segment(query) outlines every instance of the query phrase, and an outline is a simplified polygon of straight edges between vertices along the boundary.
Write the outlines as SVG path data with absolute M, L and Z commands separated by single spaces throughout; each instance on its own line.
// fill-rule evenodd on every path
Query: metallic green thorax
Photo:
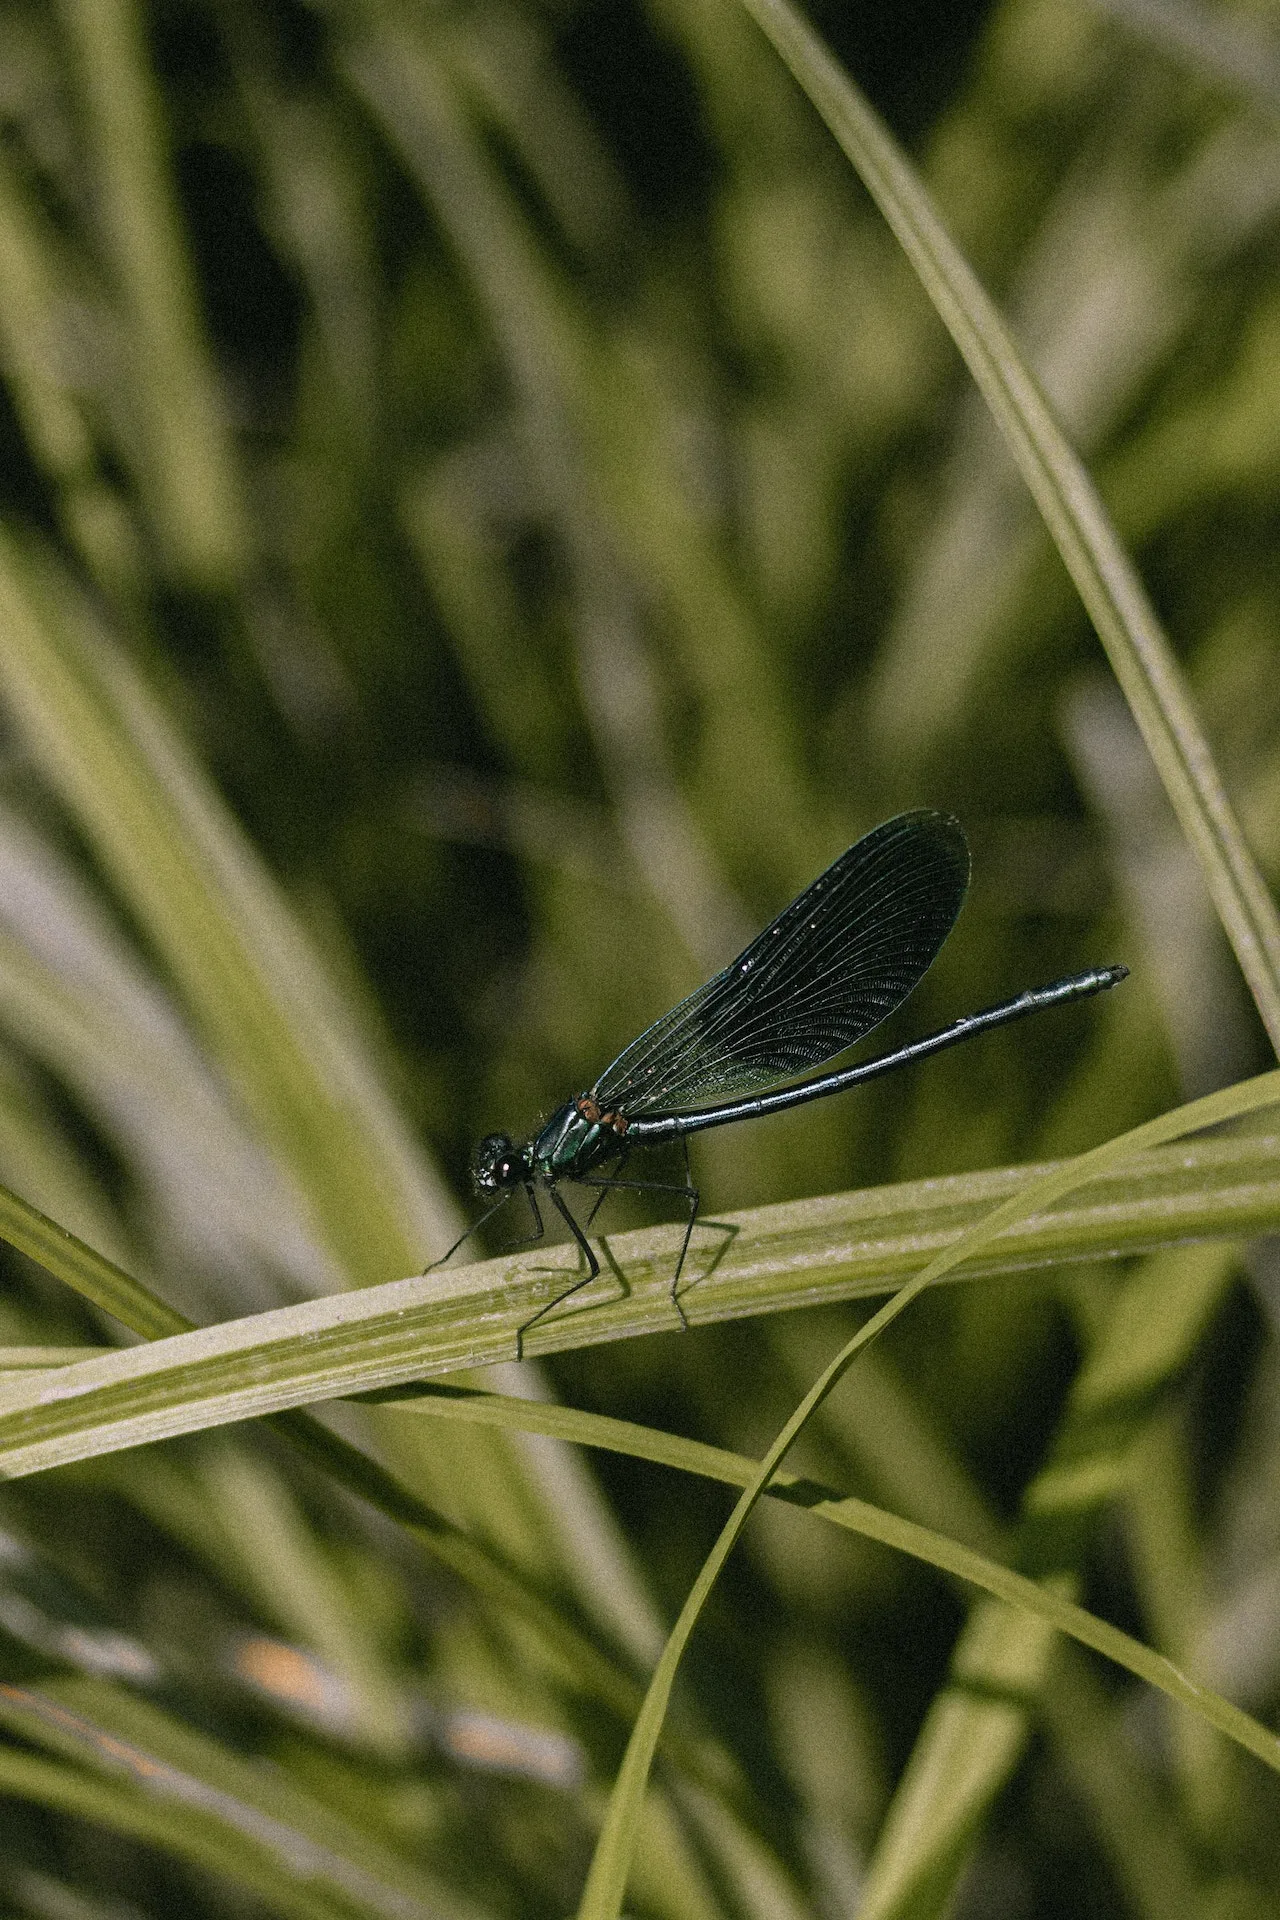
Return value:
M 593 1121 L 581 1111 L 579 1100 L 567 1103 L 552 1116 L 528 1148 L 531 1170 L 542 1179 L 577 1178 L 603 1161 L 616 1156 L 619 1148 L 619 1133 L 603 1115 Z

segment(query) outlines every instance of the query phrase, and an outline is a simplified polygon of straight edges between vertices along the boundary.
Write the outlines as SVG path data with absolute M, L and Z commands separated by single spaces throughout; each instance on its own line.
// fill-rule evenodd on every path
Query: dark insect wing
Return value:
M 862 1039 L 908 996 L 928 968 L 953 926 L 968 886 L 968 848 L 958 822 L 946 815 L 921 809 L 886 821 L 845 852 L 769 925 L 734 962 L 647 1029 L 603 1073 L 591 1092 L 601 1107 L 631 1116 L 692 1108 L 712 1099 L 748 1095 L 818 1066 Z

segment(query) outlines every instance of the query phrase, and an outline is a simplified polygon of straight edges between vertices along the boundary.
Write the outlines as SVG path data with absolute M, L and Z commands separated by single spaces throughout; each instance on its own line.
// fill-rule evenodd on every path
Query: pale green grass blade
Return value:
M 1280 1095 L 1280 1071 L 1174 1110 L 1084 1155 L 1037 1181 L 1025 1193 L 995 1209 L 951 1248 L 933 1259 L 861 1327 L 824 1371 L 779 1434 L 738 1503 L 694 1583 L 653 1676 L 617 1779 L 579 1908 L 579 1920 L 617 1920 L 625 1893 L 648 1777 L 680 1659 L 720 1571 L 775 1471 L 804 1427 L 862 1350 L 896 1320 L 927 1286 L 1013 1220 L 1087 1180 L 1094 1169 L 1117 1164 L 1125 1153 L 1167 1141 L 1183 1133 L 1271 1105 Z M 1280 1743 L 1262 1729 L 1263 1747 L 1251 1731 L 1248 1744 L 1275 1765 Z M 1180 1697 L 1195 1701 L 1200 1693 L 1179 1674 Z
M 997 311 L 952 239 L 911 164 L 850 79 L 787 0 L 742 0 L 830 128 L 899 239 L 993 412 L 1088 611 L 1159 771 L 1184 832 L 1199 857 L 1209 889 L 1273 1045 L 1280 1051 L 1280 917 L 1245 843 L 1178 667 L 1132 563 L 1116 536 L 1087 472 L 1064 435 Z
M 25 1195 L 45 1214 L 66 1224 L 72 1232 L 122 1265 L 138 1264 L 130 1236 L 96 1173 L 41 1088 L 36 1085 L 25 1064 L 9 1058 L 0 1048 L 0 1182 Z M 56 1338 L 54 1327 L 0 1313 L 1 1335 L 10 1345 Z
M 262 1132 L 305 1194 L 320 1233 L 353 1280 L 380 1278 L 409 1267 L 452 1216 L 443 1195 L 410 1143 L 322 969 L 224 808 L 192 766 L 175 733 L 128 663 L 51 575 L 7 538 L 0 542 L 0 687 L 38 763 L 77 817 L 104 864 L 163 955 L 195 1019 Z
M 143 482 L 172 567 L 198 586 L 217 589 L 228 585 L 244 570 L 249 546 L 234 453 L 203 329 L 171 174 L 162 107 L 144 39 L 141 11 L 128 0 L 61 0 L 60 13 L 74 54 L 91 149 L 86 160 L 96 188 L 103 240 L 125 307 L 134 411 L 143 425 L 145 450 Z
M 60 1679 L 34 1687 L 0 1685 L 0 1722 L 13 1734 L 59 1758 L 39 1760 L 8 1747 L 0 1752 L 0 1782 L 7 1793 L 96 1822 L 171 1852 L 250 1891 L 280 1913 L 331 1920 L 451 1920 L 477 1911 L 400 1860 L 292 1784 L 282 1770 L 256 1764 L 103 1681 Z
M 572 1282 L 577 1266 L 565 1247 L 432 1274 L 180 1333 L 167 1321 L 174 1340 L 8 1383 L 0 1392 L 0 1474 L 20 1475 L 115 1449 L 437 1373 L 455 1372 L 513 1356 L 519 1329 Z M 935 1211 L 916 1211 L 896 1245 L 888 1235 L 867 1242 L 870 1223 L 883 1227 L 896 1190 L 754 1211 L 707 1225 L 713 1271 L 690 1281 L 681 1297 L 694 1324 L 867 1293 L 905 1282 L 887 1310 L 974 1258 L 973 1272 L 1059 1260 L 1113 1243 L 1128 1251 L 1144 1243 L 1125 1234 L 1123 1185 L 1098 1215 L 1085 1208 L 1082 1234 L 1071 1236 L 1069 1208 L 1054 1218 L 1051 1202 L 1097 1178 L 1119 1175 L 1129 1153 L 1276 1103 L 1280 1073 L 1261 1077 L 1167 1114 L 1102 1149 L 1055 1167 L 924 1183 L 904 1190 Z M 558 1351 L 678 1325 L 670 1299 L 670 1276 L 679 1230 L 656 1228 L 604 1243 L 611 1264 L 563 1315 L 541 1321 L 526 1345 L 531 1352 Z M 9 1195 L 0 1212 L 0 1231 L 90 1297 L 147 1317 L 156 1307 L 133 1298 L 136 1284 Z M 1196 1232 L 1196 1214 L 1187 1207 L 1164 1219 L 1159 1201 L 1147 1207 L 1148 1245 Z M 1249 1187 L 1245 1223 L 1236 1215 L 1235 1234 L 1275 1223 L 1274 1209 L 1259 1211 L 1257 1188 Z M 1198 1227 L 1212 1238 L 1231 1231 L 1228 1213 L 1209 1196 Z M 1161 1178 L 1188 1177 L 1196 1150 L 1189 1149 L 1161 1165 Z M 947 1208 L 963 1195 L 963 1232 Z M 1215 1154 L 1243 1143 L 1210 1142 L 1199 1149 Z M 1020 1239 L 1013 1230 L 1029 1221 L 1037 1230 Z M 1008 1255 L 992 1243 L 1007 1228 Z
M 121 1268 L 5 1188 L 0 1188 L 0 1236 L 86 1299 L 144 1338 L 154 1340 L 186 1331 L 190 1324 L 182 1315 L 161 1301 Z
M 283 1295 L 331 1291 L 342 1278 L 308 1224 L 306 1202 L 289 1176 L 262 1148 L 228 1089 L 170 1000 L 103 906 L 65 858 L 8 809 L 0 806 L 0 1017 L 12 1038 L 71 1090 L 130 1161 L 155 1238 L 188 1269 L 208 1276 L 207 1287 L 187 1297 L 193 1318 L 204 1319 L 275 1303 Z M 8 1182 L 58 1218 L 75 1223 L 61 1206 L 20 1173 L 20 1157 Z M 124 1248 L 85 1228 L 80 1234 L 126 1265 L 137 1264 Z

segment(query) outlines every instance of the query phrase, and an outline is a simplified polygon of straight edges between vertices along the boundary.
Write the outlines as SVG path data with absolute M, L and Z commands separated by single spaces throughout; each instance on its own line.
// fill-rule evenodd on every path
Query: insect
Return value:
M 782 1111 L 844 1090 L 1028 1014 L 1106 990 L 1127 976 L 1124 965 L 1096 968 L 1022 993 L 881 1056 L 811 1077 L 796 1078 L 852 1048 L 902 1003 L 922 978 L 954 925 L 968 887 L 970 860 L 960 823 L 943 813 L 917 809 L 884 822 L 844 852 L 724 969 L 651 1025 L 608 1066 L 591 1088 L 569 1100 L 522 1146 L 502 1132 L 481 1139 L 472 1163 L 476 1188 L 493 1203 L 434 1266 L 438 1266 L 519 1190 L 526 1194 L 537 1240 L 544 1232 L 539 1190 L 564 1219 L 585 1260 L 586 1271 L 519 1330 L 517 1352 L 529 1327 L 600 1273 L 599 1259 L 559 1191 L 563 1182 L 599 1190 L 586 1227 L 608 1192 L 619 1188 L 682 1197 L 689 1211 L 672 1285 L 672 1303 L 687 1326 L 678 1287 L 700 1203 L 689 1169 L 688 1137 L 704 1129 Z M 622 1178 L 633 1149 L 675 1140 L 684 1145 L 685 1181 L 672 1183 Z

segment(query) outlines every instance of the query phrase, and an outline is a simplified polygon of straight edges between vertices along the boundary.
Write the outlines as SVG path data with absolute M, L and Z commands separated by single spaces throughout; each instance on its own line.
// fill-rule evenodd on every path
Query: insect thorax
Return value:
M 531 1158 L 536 1171 L 544 1178 L 578 1178 L 601 1162 L 616 1155 L 627 1124 L 620 1114 L 603 1112 L 589 1094 L 582 1094 L 558 1110 L 541 1130 L 532 1145 Z

